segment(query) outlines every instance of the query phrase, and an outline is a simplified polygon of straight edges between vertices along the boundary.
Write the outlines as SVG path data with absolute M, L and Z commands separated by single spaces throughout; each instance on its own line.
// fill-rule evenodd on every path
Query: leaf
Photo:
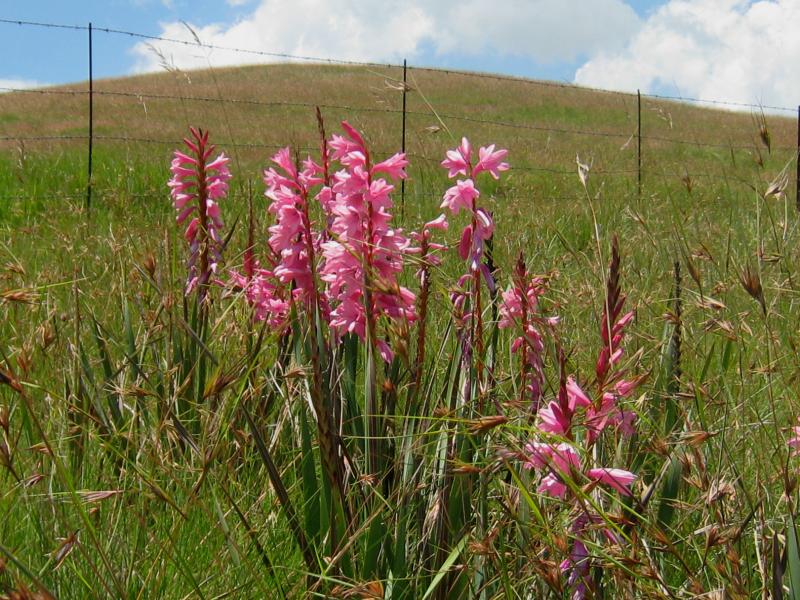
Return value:
M 102 386 L 106 393 L 107 402 L 113 423 L 117 426 L 121 426 L 122 416 L 117 396 L 113 390 L 112 381 L 115 375 L 114 367 L 112 367 L 111 360 L 106 341 L 103 337 L 100 331 L 100 327 L 96 319 L 92 316 L 92 329 L 100 357 L 104 375 L 104 381 Z
M 280 474 L 260 433 L 248 410 L 242 404 L 242 410 L 250 429 L 259 454 L 266 468 L 274 490 L 283 509 L 292 532 L 304 558 L 307 567 L 311 573 L 316 572 L 317 567 L 316 560 L 308 544 L 305 536 Z
M 424 600 L 430 597 L 444 577 L 445 577 L 465 547 L 469 536 L 469 534 L 465 534 L 458 543 L 452 550 L 437 572 L 422 598 Z
M 381 518 L 377 517 L 372 520 L 367 537 L 362 570 L 362 578 L 367 579 L 377 574 L 378 557 L 382 546 L 382 542 L 387 534 L 385 524 Z
M 316 473 L 315 458 L 311 442 L 311 438 L 305 410 L 300 409 L 300 416 L 302 453 L 301 466 L 303 485 L 305 517 L 305 530 L 312 543 L 317 543 L 320 530 L 320 493 L 319 484 Z
M 787 534 L 787 557 L 789 576 L 789 586 L 792 600 L 800 600 L 800 546 L 797 535 L 796 525 L 793 516 L 790 521 L 790 525 Z
M 772 544 L 772 561 L 773 565 L 772 590 L 772 600 L 783 600 L 783 587 L 782 583 L 785 570 L 785 562 L 781 556 L 778 532 L 773 533 Z
M 675 514 L 676 508 L 674 502 L 677 498 L 682 480 L 682 465 L 680 461 L 677 457 L 673 457 L 666 476 L 660 495 L 660 503 L 657 518 L 660 526 L 664 529 L 668 528 Z

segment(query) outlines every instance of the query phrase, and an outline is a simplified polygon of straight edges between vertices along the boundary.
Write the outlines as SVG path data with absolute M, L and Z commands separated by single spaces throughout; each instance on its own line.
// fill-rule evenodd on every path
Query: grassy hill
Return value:
M 190 333 L 191 307 L 183 300 L 185 249 L 166 186 L 170 157 L 191 125 L 207 128 L 218 147 L 232 157 L 231 197 L 220 206 L 231 236 L 223 268 L 240 267 L 247 238 L 247 197 L 253 197 L 260 244 L 271 221 L 260 175 L 274 152 L 286 144 L 315 156 L 319 143 L 314 107 L 320 106 L 329 136 L 344 118 L 361 130 L 380 159 L 401 148 L 400 69 L 272 65 L 96 81 L 93 204 L 85 213 L 87 104 L 84 84 L 0 96 L 0 366 L 22 383 L 25 396 L 0 384 L 0 451 L 0 582 L 0 597 L 21 584 L 49 589 L 58 597 L 254 597 L 302 596 L 310 578 L 238 403 L 250 383 L 264 395 L 247 397 L 304 523 L 317 521 L 305 508 L 322 500 L 304 487 L 317 473 L 306 423 L 308 401 L 301 388 L 311 369 L 282 344 L 267 335 L 263 353 L 254 349 L 254 328 L 241 301 L 219 298 L 210 337 L 200 344 Z M 410 69 L 406 143 L 411 164 L 404 207 L 395 220 L 409 232 L 436 215 L 448 181 L 439 162 L 462 138 L 509 149 L 510 172 L 498 181 L 481 181 L 481 203 L 495 214 L 494 253 L 501 288 L 509 285 L 513 263 L 522 252 L 530 271 L 550 277 L 545 310 L 561 317 L 558 340 L 547 341 L 547 395 L 558 391 L 556 345 L 563 345 L 570 370 L 587 382 L 594 373 L 612 233 L 620 239 L 622 288 L 636 316 L 626 351 L 626 369 L 649 377 L 632 402 L 642 425 L 641 437 L 597 450 L 604 458 L 631 459 L 642 470 L 637 499 L 653 484 L 654 503 L 641 519 L 645 551 L 631 543 L 631 555 L 601 554 L 609 588 L 656 597 L 667 587 L 680 597 L 734 588 L 739 597 L 760 597 L 781 565 L 770 560 L 788 548 L 795 477 L 782 437 L 800 409 L 797 399 L 798 237 L 793 178 L 796 126 L 793 119 L 716 110 L 642 98 L 642 194 L 637 189 L 637 97 L 492 76 Z M 559 597 L 545 582 L 558 579 L 556 552 L 568 542 L 559 515 L 537 493 L 526 510 L 520 503 L 529 472 L 498 476 L 497 445 L 520 446 L 532 424 L 520 415 L 480 440 L 479 472 L 463 470 L 482 522 L 407 569 L 419 592 L 448 580 L 437 569 L 479 574 L 496 567 L 503 574 L 489 577 L 486 596 Z M 401 445 L 401 429 L 416 416 L 442 421 L 422 439 L 422 465 L 434 464 L 441 432 L 464 429 L 482 414 L 455 417 L 445 409 L 458 377 L 449 292 L 465 267 L 452 250 L 467 219 L 461 214 L 443 236 L 451 252 L 435 276 L 429 331 L 437 346 L 427 357 L 426 414 L 387 416 L 387 438 Z M 381 498 L 375 522 L 353 535 L 354 548 L 375 548 L 374 536 L 400 537 L 394 509 L 414 505 L 408 525 L 422 548 L 433 509 L 425 503 L 440 477 L 425 480 L 408 496 Z M 496 401 L 506 407 L 516 393 L 515 359 L 505 332 L 494 340 Z M 187 348 L 211 357 L 206 380 L 178 381 Z M 363 578 L 330 573 L 322 592 L 375 580 L 391 590 L 388 574 L 364 568 Z M 671 340 L 676 321 L 681 323 L 683 338 L 678 388 L 670 387 Z M 353 368 L 353 396 L 363 401 L 366 356 L 359 355 Z M 169 412 L 196 391 L 189 426 Z M 108 429 L 100 416 L 122 405 L 124 424 Z M 675 262 L 683 272 L 681 314 L 675 304 Z M 576 156 L 591 166 L 586 190 L 577 175 Z M 523 527 L 540 508 L 551 521 Z M 279 350 L 293 355 L 278 373 Z M 397 557 L 382 545 L 380 565 Z M 387 368 L 378 375 L 391 385 L 396 374 Z M 397 385 L 404 395 L 410 383 L 400 373 Z M 353 487 L 373 493 L 367 477 Z M 347 436 L 360 460 L 358 435 Z M 320 540 L 320 565 L 330 558 Z M 410 268 L 403 281 L 417 286 Z
M 273 148 L 290 143 L 296 147 L 316 147 L 318 135 L 312 106 L 320 105 L 330 130 L 343 118 L 362 128 L 379 149 L 393 152 L 401 143 L 400 69 L 296 65 L 272 65 L 184 73 L 173 72 L 95 82 L 94 117 L 98 165 L 96 187 L 113 186 L 112 168 L 104 163 L 105 157 L 125 156 L 127 160 L 144 161 L 168 156 L 171 146 L 181 139 L 189 124 L 212 129 L 218 141 L 240 144 L 226 149 L 247 169 L 263 163 Z M 459 73 L 409 69 L 407 151 L 418 157 L 416 168 L 424 171 L 463 135 L 476 140 L 490 140 L 509 150 L 516 166 L 519 185 L 543 196 L 576 193 L 576 182 L 548 176 L 547 171 L 526 172 L 526 168 L 574 172 L 576 154 L 599 171 L 627 171 L 626 184 L 636 175 L 637 104 L 635 95 L 598 92 L 570 86 Z M 770 116 L 765 120 L 773 150 L 772 157 L 759 137 L 759 115 L 707 109 L 645 97 L 642 106 L 643 169 L 646 187 L 653 194 L 663 183 L 673 185 L 686 175 L 696 175 L 695 188 L 713 188 L 715 178 L 749 179 L 755 163 L 762 160 L 782 166 L 792 155 L 795 144 L 795 120 Z M 87 135 L 86 83 L 42 90 L 49 93 L 11 93 L 0 96 L 3 149 L 20 152 L 19 137 Z M 32 159 L 44 149 L 57 155 L 85 145 L 85 141 L 24 142 L 24 150 Z M 17 173 L 22 182 L 5 186 L 11 191 L 22 191 L 35 173 Z M 126 142 L 124 138 L 153 140 L 149 143 Z M 77 186 L 63 192 L 80 191 Z

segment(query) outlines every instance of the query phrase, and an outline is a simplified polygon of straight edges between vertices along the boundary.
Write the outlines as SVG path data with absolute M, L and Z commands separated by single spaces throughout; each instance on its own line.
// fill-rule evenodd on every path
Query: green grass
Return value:
M 456 361 L 447 294 L 463 266 L 451 250 L 434 277 L 423 412 L 387 414 L 385 436 L 401 458 L 407 424 L 431 418 L 431 430 L 414 432 L 422 473 L 416 493 L 382 498 L 382 487 L 354 482 L 354 494 L 369 494 L 360 531 L 351 532 L 353 565 L 313 583 L 254 439 L 262 436 L 306 532 L 326 531 L 326 501 L 316 436 L 302 382 L 309 378 L 305 344 L 298 342 L 282 360 L 270 330 L 260 346 L 241 299 L 223 298 L 214 303 L 206 377 L 181 390 L 184 365 L 198 349 L 180 322 L 192 320 L 183 298 L 185 248 L 166 189 L 170 155 L 190 124 L 206 127 L 233 160 L 232 197 L 222 207 L 227 226 L 237 223 L 226 256 L 229 266 L 239 266 L 246 241 L 246 187 L 252 182 L 260 239 L 270 221 L 259 176 L 274 148 L 226 148 L 227 141 L 317 147 L 313 108 L 147 99 L 147 93 L 399 109 L 400 95 L 384 83 L 399 72 L 330 67 L 271 66 L 97 81 L 96 90 L 141 92 L 142 98 L 96 97 L 97 134 L 168 140 L 162 143 L 96 141 L 92 211 L 84 210 L 86 156 L 84 142 L 1 142 L 0 167 L 0 366 L 21 382 L 24 394 L 0 384 L 0 414 L 8 415 L 8 428 L 0 433 L 0 597 L 23 585 L 35 590 L 38 582 L 57 598 L 303 597 L 309 584 L 320 595 L 380 580 L 385 592 L 401 589 L 395 573 L 406 572 L 415 598 L 426 593 L 494 597 L 562 597 L 545 584 L 547 571 L 564 557 L 553 552 L 566 543 L 565 518 L 516 465 L 496 466 L 497 447 L 519 448 L 533 432 L 523 417 L 474 437 L 465 432 L 474 412 L 446 417 Z M 774 150 L 768 153 L 750 116 L 647 100 L 642 114 L 645 135 L 747 147 L 732 150 L 644 141 L 642 196 L 637 194 L 635 173 L 602 176 L 596 170 L 635 170 L 635 97 L 412 71 L 407 142 L 411 165 L 402 225 L 410 231 L 436 215 L 447 181 L 437 164 L 460 137 L 508 148 L 512 171 L 499 182 L 481 182 L 481 202 L 496 215 L 495 256 L 504 289 L 517 255 L 523 251 L 530 271 L 552 275 L 545 310 L 562 318 L 558 333 L 571 372 L 588 382 L 594 371 L 611 235 L 618 234 L 622 255 L 622 287 L 637 315 L 625 350 L 632 371 L 650 374 L 633 403 L 641 419 L 639 438 L 601 450 L 614 466 L 640 460 L 638 497 L 675 456 L 676 506 L 660 484 L 642 517 L 639 540 L 614 551 L 600 549 L 606 592 L 624 597 L 690 597 L 724 588 L 734 597 L 758 597 L 773 586 L 774 558 L 789 546 L 788 569 L 800 563 L 787 528 L 795 511 L 797 462 L 787 456 L 785 440 L 798 412 L 798 237 L 793 184 L 783 200 L 761 195 L 792 157 L 793 121 L 767 116 Z M 85 133 L 85 96 L 0 95 L 0 119 L 9 138 Z M 456 477 L 447 514 L 464 521 L 443 546 L 424 551 L 437 454 L 450 433 L 463 444 L 461 458 L 481 469 L 481 475 Z M 343 117 L 362 129 L 380 157 L 400 148 L 400 114 L 323 109 L 329 135 Z M 675 260 L 683 271 L 681 393 L 669 393 L 665 383 Z M 497 339 L 494 394 L 501 404 L 516 396 L 517 367 L 505 332 Z M 588 137 L 447 119 L 438 134 L 425 129 L 439 123 L 431 108 L 441 114 L 564 129 L 599 130 L 621 137 Z M 348 391 L 360 420 L 365 389 L 363 352 Z M 761 277 L 766 314 L 740 283 L 747 266 Z M 596 224 L 577 176 L 575 155 L 594 162 L 587 189 L 597 214 Z M 347 441 L 360 464 L 363 432 L 351 423 Z M 547 354 L 548 396 L 558 387 L 554 355 Z M 676 431 L 663 430 L 667 402 L 677 403 Z M 453 219 L 445 240 L 454 247 L 464 217 Z M 332 548 L 316 534 L 321 573 Z M 408 564 L 397 554 L 403 526 L 408 529 Z M 409 380 L 380 372 L 381 381 L 399 381 L 401 406 Z M 568 171 L 575 175 L 516 169 L 515 165 Z M 88 491 L 115 491 L 106 498 L 85 500 Z M 215 381 L 227 381 L 220 390 L 202 394 Z M 70 535 L 78 542 L 59 555 Z

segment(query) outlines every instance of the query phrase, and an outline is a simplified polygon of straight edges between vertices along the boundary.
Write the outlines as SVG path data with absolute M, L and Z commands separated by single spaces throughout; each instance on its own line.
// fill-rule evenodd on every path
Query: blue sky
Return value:
M 794 76 L 794 58 L 800 54 L 800 42 L 793 33 L 800 27 L 800 6 L 796 0 L 493 0 L 336 0 L 117 0 L 95 1 L 33 0 L 8 2 L 0 14 L 0 18 L 106 27 L 190 40 L 191 35 L 183 23 L 189 23 L 205 42 L 222 46 L 354 60 L 399 62 L 405 57 L 413 64 L 466 69 L 577 83 L 612 89 L 635 90 L 793 106 L 800 102 L 800 84 Z M 64 83 L 87 79 L 87 32 L 29 27 L 0 23 L 0 50 L 7 59 L 0 65 L 0 84 L 8 86 Z M 94 36 L 94 76 L 111 77 L 160 69 L 159 60 L 151 47 L 131 37 L 97 32 Z M 157 43 L 158 50 L 179 68 L 227 65 L 264 58 Z

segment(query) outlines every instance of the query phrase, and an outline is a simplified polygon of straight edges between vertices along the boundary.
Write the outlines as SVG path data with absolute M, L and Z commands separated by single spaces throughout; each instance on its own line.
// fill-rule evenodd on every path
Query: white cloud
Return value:
M 12 91 L 18 89 L 29 89 L 47 86 L 48 84 L 33 80 L 14 78 L 0 78 L 0 93 Z
M 598 51 L 618 48 L 641 25 L 634 11 L 622 0 L 496 0 L 490 3 L 483 0 L 340 0 L 260 0 L 258 7 L 234 24 L 190 25 L 205 44 L 298 55 L 361 61 L 393 61 L 417 57 L 423 50 L 472 56 L 481 54 L 524 57 L 540 62 L 571 61 Z M 138 72 L 159 69 L 161 61 L 152 46 L 179 68 L 193 68 L 269 61 L 268 57 L 157 42 L 151 45 L 140 43 L 133 47 Z M 161 37 L 193 41 L 192 35 L 181 22 L 162 23 Z M 228 4 L 245 0 L 228 0 Z
M 800 4 L 795 0 L 669 0 L 665 5 L 650 15 L 644 24 L 622 49 L 615 51 L 600 51 L 577 70 L 574 82 L 585 85 L 631 91 L 655 91 L 666 88 L 677 89 L 685 96 L 789 106 L 796 105 L 800 99 L 800 80 L 795 76 L 797 59 L 800 55 L 800 38 L 795 34 L 800 28 Z
M 203 44 L 249 50 L 360 61 L 377 60 L 397 60 L 405 56 L 414 56 L 422 40 L 434 34 L 434 23 L 418 6 L 399 0 L 387 2 L 348 0 L 332 3 L 327 0 L 263 0 L 249 16 L 229 26 L 214 24 L 200 27 L 190 24 Z M 137 59 L 134 69 L 138 71 L 157 70 L 161 62 L 153 46 L 176 66 L 184 69 L 271 61 L 267 56 L 157 42 L 151 44 L 139 43 L 132 49 Z M 193 42 L 193 35 L 182 22 L 162 23 L 161 37 Z
M 437 38 L 435 42 L 438 51 L 473 54 L 492 52 L 533 58 L 539 62 L 571 61 L 602 49 L 617 49 L 635 32 L 640 23 L 635 11 L 622 0 L 593 0 L 589 2 L 576 0 L 497 0 L 490 2 L 484 0 L 462 0 L 458 2 L 436 2 Z

